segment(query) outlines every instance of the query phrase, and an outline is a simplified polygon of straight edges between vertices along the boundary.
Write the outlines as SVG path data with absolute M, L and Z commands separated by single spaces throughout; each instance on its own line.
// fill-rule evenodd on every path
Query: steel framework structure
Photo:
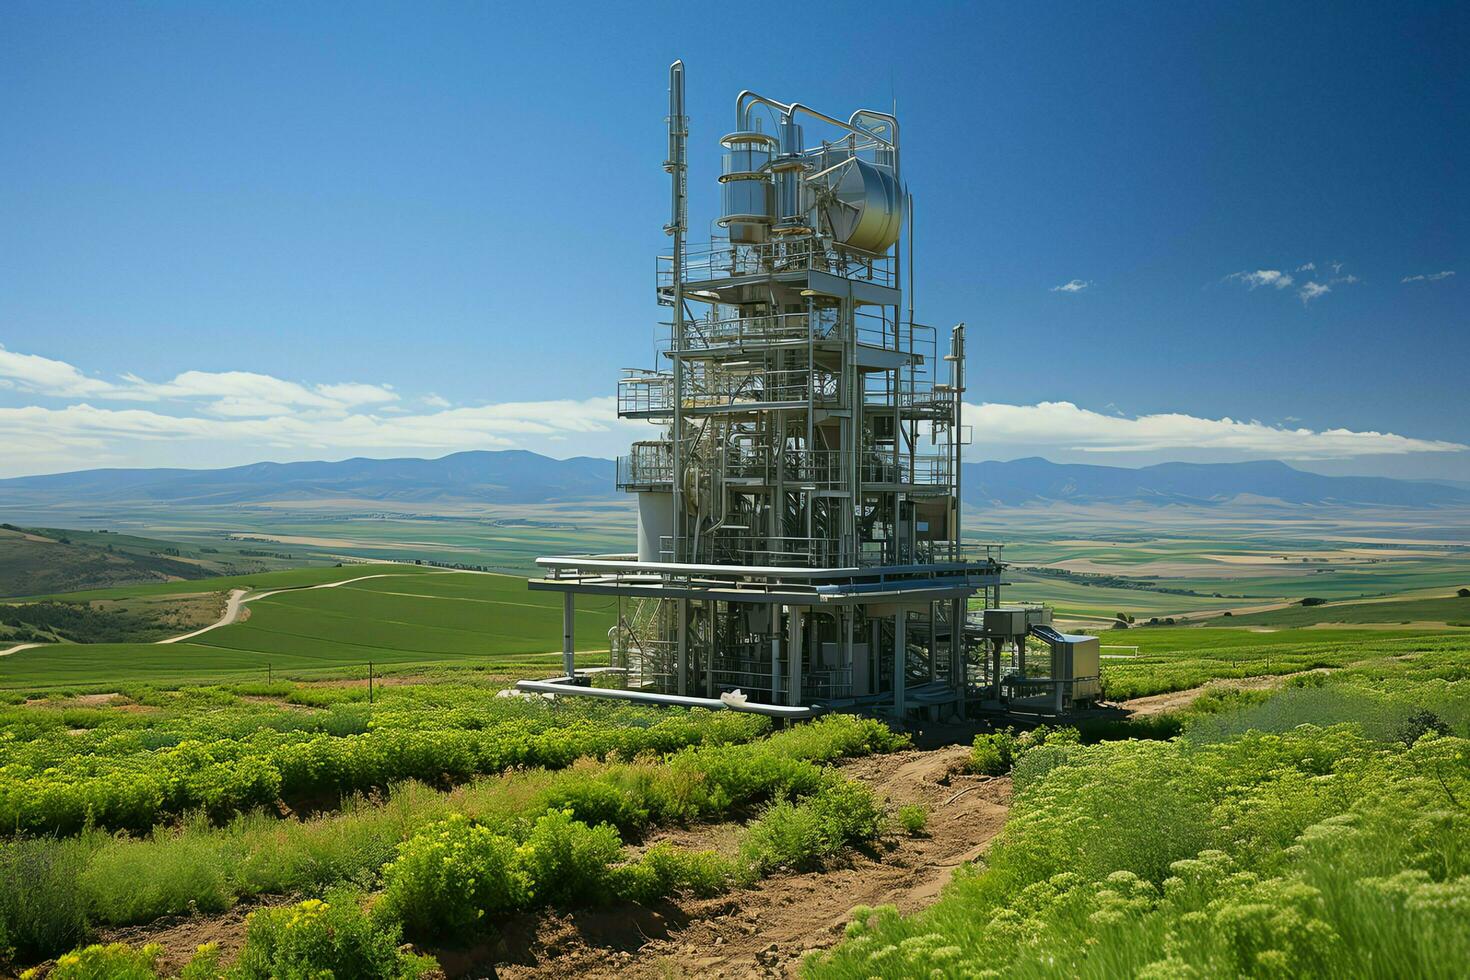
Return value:
M 562 690 L 590 679 L 574 669 L 572 615 L 576 594 L 615 595 L 621 613 L 609 639 L 612 665 L 626 681 L 617 696 L 694 703 L 701 699 L 788 715 L 842 704 L 886 704 L 898 717 L 917 707 L 960 704 L 982 682 L 987 659 L 966 649 L 966 604 L 978 592 L 998 606 L 1002 567 L 997 547 L 969 547 L 962 541 L 959 503 L 965 361 L 964 324 L 952 328 L 941 347 L 936 331 L 913 320 L 912 253 L 902 273 L 914 210 L 900 178 L 899 121 L 891 114 L 859 109 L 845 120 L 745 91 L 737 98 L 735 131 L 723 138 L 721 239 L 694 248 L 688 245 L 684 66 L 670 68 L 667 169 L 671 183 L 670 251 L 655 264 L 656 297 L 672 314 L 656 331 L 656 368 L 626 370 L 616 389 L 619 416 L 652 422 L 656 437 L 636 442 L 617 465 L 617 486 L 638 496 L 637 554 L 542 558 L 545 575 L 529 587 L 563 592 L 566 618 Z M 827 136 L 808 145 L 802 123 L 821 128 Z M 761 132 L 761 113 L 770 115 L 776 133 Z

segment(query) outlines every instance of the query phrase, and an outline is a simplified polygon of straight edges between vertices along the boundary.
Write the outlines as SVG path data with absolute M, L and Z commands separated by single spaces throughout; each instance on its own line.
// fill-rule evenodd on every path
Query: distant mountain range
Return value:
M 102 469 L 0 480 L 0 515 L 7 506 L 83 505 L 100 507 L 145 504 L 209 505 L 340 500 L 422 504 L 443 503 L 525 504 L 616 498 L 613 461 L 588 457 L 557 460 L 526 451 L 473 451 L 432 459 L 352 459 L 336 462 L 262 463 L 216 470 L 158 469 Z M 1333 477 L 1304 472 L 1277 461 L 1208 464 L 1168 463 L 1134 469 L 1086 464 L 1058 464 L 1039 458 L 965 464 L 962 489 L 965 502 L 974 505 L 1116 504 L 1209 506 L 1236 503 L 1281 503 L 1293 505 L 1379 505 L 1417 507 L 1470 505 L 1470 489 L 1441 483 L 1372 477 Z
M 964 465 L 962 492 L 966 504 L 1024 505 L 1057 502 L 1091 504 L 1215 505 L 1233 503 L 1277 501 L 1297 505 L 1327 505 L 1342 504 L 1426 507 L 1470 504 L 1470 490 L 1442 483 L 1373 477 L 1326 476 L 1298 470 L 1280 461 L 1256 461 L 1233 463 L 1164 463 L 1137 469 L 1087 464 L 1059 464 L 1037 457 Z

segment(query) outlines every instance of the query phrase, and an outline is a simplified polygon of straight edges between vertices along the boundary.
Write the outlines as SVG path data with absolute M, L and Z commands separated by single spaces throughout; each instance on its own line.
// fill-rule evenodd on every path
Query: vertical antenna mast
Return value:
M 672 283 L 674 316 L 672 328 L 673 359 L 672 372 L 673 417 L 671 429 L 673 562 L 683 561 L 684 516 L 683 399 L 683 365 L 684 303 L 683 299 L 684 245 L 687 221 L 686 149 L 687 141 L 687 118 L 685 114 L 684 67 L 682 60 L 676 60 L 670 67 L 668 135 L 668 156 L 664 166 L 671 176 L 671 224 L 665 229 L 673 238 Z

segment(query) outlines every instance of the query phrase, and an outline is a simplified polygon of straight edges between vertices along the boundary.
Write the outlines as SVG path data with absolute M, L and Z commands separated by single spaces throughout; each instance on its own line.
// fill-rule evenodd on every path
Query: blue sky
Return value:
M 693 227 L 705 229 L 717 205 L 717 138 L 733 127 L 733 98 L 742 87 L 846 113 L 896 103 L 903 122 L 905 176 L 917 200 L 918 318 L 937 325 L 969 322 L 977 457 L 1028 455 L 1134 465 L 1166 459 L 1288 458 L 1316 470 L 1470 479 L 1470 422 L 1464 378 L 1470 366 L 1470 128 L 1465 125 L 1470 16 L 1464 4 L 996 5 L 882 5 L 101 4 L 7 3 L 0 7 L 0 440 L 0 476 L 99 465 L 197 465 L 522 446 L 558 455 L 615 453 L 633 430 L 607 418 L 618 367 L 651 363 L 653 257 L 666 247 L 667 178 L 661 170 L 667 62 L 688 63 Z

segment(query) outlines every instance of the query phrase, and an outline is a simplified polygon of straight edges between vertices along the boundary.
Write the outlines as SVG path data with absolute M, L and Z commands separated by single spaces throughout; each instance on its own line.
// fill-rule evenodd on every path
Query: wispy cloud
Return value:
M 74 402 L 59 408 L 38 404 L 0 408 L 0 475 L 40 472 L 49 469 L 132 464 L 141 455 L 173 465 L 191 465 L 202 449 L 242 462 L 268 458 L 311 458 L 341 452 L 425 452 L 485 448 L 535 448 L 548 439 L 572 438 L 575 450 L 614 454 L 635 434 L 645 435 L 649 425 L 617 420 L 615 398 L 569 399 L 457 406 L 438 395 L 425 395 L 413 409 L 388 385 L 355 382 L 315 384 L 285 380 L 258 373 L 185 371 L 166 382 L 151 382 L 130 373 L 113 380 L 89 377 L 67 362 L 0 349 L 0 383 L 9 386 L 8 400 L 21 393 Z
M 6 400 L 31 392 L 72 402 L 61 407 L 39 404 L 0 407 L 0 476 L 111 465 L 218 465 L 273 459 L 330 458 L 348 454 L 417 455 L 473 449 L 522 448 L 610 456 L 623 452 L 629 441 L 648 435 L 649 424 L 618 420 L 614 397 L 452 405 L 438 394 L 404 397 L 386 385 L 300 383 L 247 372 L 182 372 L 169 382 L 152 383 L 128 374 L 115 381 L 90 377 L 66 362 L 0 350 L 0 374 L 13 383 Z M 1470 446 L 1388 433 L 1342 429 L 1315 430 L 1227 418 L 1209 419 L 1178 413 L 1130 416 L 1115 410 L 1093 411 L 1065 401 L 1031 405 L 989 404 L 967 406 L 965 421 L 981 435 L 982 444 L 1092 453 L 1203 451 L 1221 458 L 1323 459 L 1383 454 L 1463 452 Z M 119 404 L 103 404 L 120 391 Z
M 354 382 L 308 385 L 259 373 L 239 371 L 220 372 L 186 371 L 166 382 L 152 382 L 133 374 L 122 374 L 116 381 L 90 377 L 66 362 L 35 355 L 18 353 L 0 347 L 0 379 L 20 389 L 44 396 L 67 399 L 84 398 L 102 401 L 151 402 L 183 401 L 202 402 L 211 414 L 228 417 L 267 417 L 307 411 L 338 415 L 362 406 L 392 403 L 400 398 L 389 386 Z
M 1443 270 L 1435 273 L 1407 276 L 1401 279 L 1401 283 L 1422 282 L 1430 282 L 1443 280 L 1453 276 L 1456 274 L 1454 270 Z
M 1253 271 L 1243 271 L 1230 274 L 1224 277 L 1223 281 L 1229 282 L 1233 281 L 1245 284 L 1252 290 L 1262 287 L 1272 287 L 1278 290 L 1288 288 L 1293 284 L 1294 280 L 1290 274 L 1273 268 Z
M 1057 286 L 1049 288 L 1051 292 L 1077 293 L 1083 291 L 1093 285 L 1092 281 L 1086 281 L 1078 279 L 1073 279 L 1068 282 Z
M 1295 272 L 1316 271 L 1316 264 L 1313 262 L 1308 262 L 1296 268 Z
M 1308 281 L 1298 290 L 1298 294 L 1304 305 L 1321 296 L 1331 292 L 1330 285 L 1313 281 Z
M 987 404 L 965 406 L 965 423 L 973 426 L 980 444 L 1101 453 L 1206 450 L 1225 456 L 1292 459 L 1331 459 L 1383 454 L 1470 452 L 1470 446 L 1448 441 L 1419 439 L 1392 433 L 1338 429 L 1317 430 L 1276 426 L 1255 420 L 1209 419 L 1175 412 L 1132 417 L 1103 414 L 1066 402 L 1043 402 L 1035 405 Z

